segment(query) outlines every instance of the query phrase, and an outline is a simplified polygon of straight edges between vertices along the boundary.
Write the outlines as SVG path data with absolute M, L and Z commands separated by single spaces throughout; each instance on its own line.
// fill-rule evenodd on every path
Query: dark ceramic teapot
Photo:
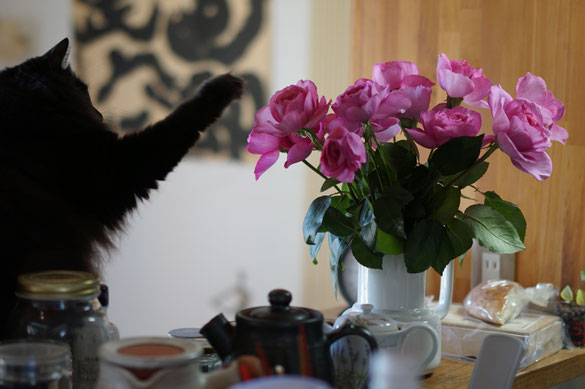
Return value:
M 289 306 L 292 298 L 290 292 L 278 288 L 270 292 L 268 298 L 271 306 L 256 307 L 245 309 L 236 314 L 236 326 L 231 325 L 223 314 L 219 314 L 206 324 L 201 331 L 225 363 L 241 355 L 250 354 L 258 356 L 266 369 L 270 369 L 264 374 L 273 374 L 280 370 L 286 374 L 292 374 L 316 377 L 334 384 L 334 377 L 330 351 L 331 344 L 343 337 L 350 335 L 357 335 L 366 339 L 372 351 L 377 349 L 377 343 L 369 330 L 351 323 L 325 334 L 323 316 L 320 312 L 307 308 Z

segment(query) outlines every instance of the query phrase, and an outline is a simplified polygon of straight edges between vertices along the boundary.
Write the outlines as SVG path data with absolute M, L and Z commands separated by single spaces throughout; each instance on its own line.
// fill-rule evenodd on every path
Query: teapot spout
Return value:
M 231 355 L 234 335 L 234 328 L 223 314 L 218 314 L 200 329 L 200 333 L 204 335 L 224 363 L 226 358 Z

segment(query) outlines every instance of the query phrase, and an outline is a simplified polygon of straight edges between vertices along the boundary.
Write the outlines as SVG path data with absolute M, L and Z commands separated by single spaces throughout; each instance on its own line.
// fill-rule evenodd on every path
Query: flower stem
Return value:
M 314 166 L 309 162 L 305 160 L 301 161 L 313 171 L 326 180 L 329 178 L 326 176 Z M 339 194 L 343 195 L 344 193 L 338 186 L 337 184 L 336 184 L 332 186 L 337 190 Z

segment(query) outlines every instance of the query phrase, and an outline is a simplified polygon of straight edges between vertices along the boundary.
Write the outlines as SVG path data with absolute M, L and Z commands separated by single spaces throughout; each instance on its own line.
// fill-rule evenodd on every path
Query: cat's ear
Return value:
M 42 58 L 46 59 L 52 66 L 56 67 L 60 67 L 66 70 L 70 65 L 69 61 L 70 49 L 69 42 L 68 38 L 65 38 L 55 46 L 42 56 Z

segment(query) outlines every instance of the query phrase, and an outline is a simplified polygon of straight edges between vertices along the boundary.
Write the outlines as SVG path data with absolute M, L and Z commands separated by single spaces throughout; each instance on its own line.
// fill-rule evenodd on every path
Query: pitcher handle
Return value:
M 370 347 L 370 351 L 372 352 L 378 349 L 378 345 L 376 340 L 373 335 L 368 329 L 354 324 L 348 321 L 341 327 L 333 331 L 327 335 L 326 341 L 326 345 L 327 349 L 336 341 L 343 337 L 351 335 L 357 335 L 363 337 L 368 343 Z
M 424 324 L 414 324 L 406 327 L 403 331 L 403 336 L 401 336 L 399 342 L 398 347 L 402 353 L 402 348 L 405 340 L 409 333 L 414 330 L 422 330 L 429 333 L 432 339 L 433 343 L 432 349 L 428 356 L 419 368 L 422 372 L 430 364 L 435 357 L 438 350 L 439 343 L 438 337 L 434 329 L 428 325 Z
M 434 311 L 440 318 L 441 320 L 448 314 L 452 300 L 453 288 L 453 275 L 454 271 L 453 267 L 454 261 L 452 260 L 445 268 L 441 277 L 439 297 L 438 303 Z

